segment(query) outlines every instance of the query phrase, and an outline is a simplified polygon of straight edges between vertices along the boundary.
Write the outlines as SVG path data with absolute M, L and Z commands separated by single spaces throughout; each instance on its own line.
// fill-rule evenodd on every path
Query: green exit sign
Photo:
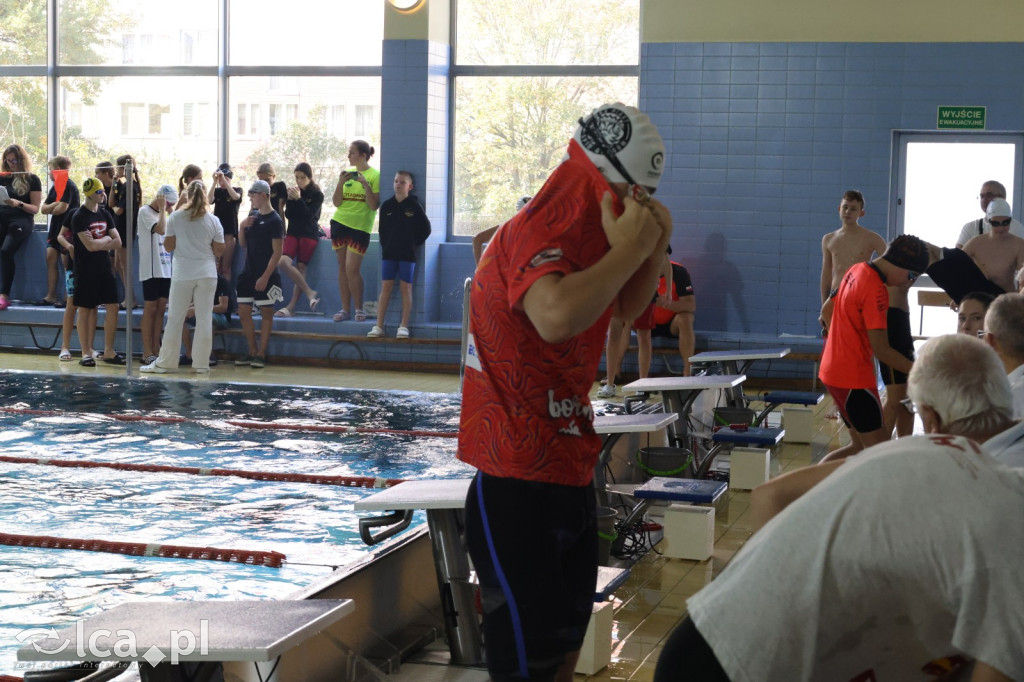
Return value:
M 982 106 L 939 106 L 937 116 L 937 129 L 985 129 L 986 107 Z

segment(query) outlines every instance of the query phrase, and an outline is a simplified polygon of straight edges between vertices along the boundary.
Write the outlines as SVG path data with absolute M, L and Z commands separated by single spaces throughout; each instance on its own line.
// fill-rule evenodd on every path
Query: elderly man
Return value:
M 1003 364 L 1009 380 L 1013 398 L 1014 418 L 1024 417 L 1024 294 L 1004 294 L 993 301 L 985 315 L 985 330 L 982 334 L 987 342 L 994 350 Z
M 1003 184 L 997 181 L 991 180 L 984 183 L 979 193 L 980 207 L 983 213 L 987 212 L 988 205 L 995 199 L 1007 200 L 1007 193 Z M 967 222 L 963 227 L 956 243 L 956 248 L 962 248 L 974 237 L 987 233 L 991 229 L 984 218 L 980 218 Z M 1024 238 L 1024 225 L 1014 219 L 1010 225 L 1010 232 L 1016 236 Z
M 691 680 L 896 680 L 929 679 L 922 672 L 936 659 L 975 659 L 972 682 L 1018 680 L 1024 671 L 1024 585 L 1018 575 L 1024 558 L 1024 527 L 1019 522 L 1024 485 L 1024 470 L 1005 467 L 975 443 L 1011 425 L 1009 387 L 996 356 L 976 340 L 959 334 L 936 338 L 922 348 L 909 379 L 910 396 L 919 409 L 928 434 L 878 445 L 847 461 L 758 532 L 717 579 L 688 601 L 689 616 L 664 645 L 654 680 L 678 679 L 681 671 Z

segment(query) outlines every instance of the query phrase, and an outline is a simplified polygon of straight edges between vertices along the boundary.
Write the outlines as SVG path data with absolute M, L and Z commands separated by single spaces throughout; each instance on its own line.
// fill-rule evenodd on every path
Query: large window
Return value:
M 545 2 L 523 2 L 519 0 L 492 0 L 485 2 L 461 0 L 457 8 L 457 57 L 459 65 L 606 65 L 639 64 L 639 0 L 612 2 L 605 0 L 549 0 Z
M 151 65 L 162 66 L 185 65 L 217 65 L 217 47 L 218 3 L 212 0 L 178 0 L 171 5 L 159 0 L 59 0 L 59 37 L 58 60 L 63 65 Z M 36 0 L 10 4 L 35 5 Z M 45 56 L 45 29 L 43 44 Z
M 47 156 L 46 103 L 46 86 L 44 77 L 2 77 L 0 81 L 0 150 L 12 143 L 20 144 L 28 151 L 37 170 L 45 164 Z M 40 179 L 46 172 L 40 172 Z
M 506 220 L 512 215 L 516 198 L 535 193 L 551 170 L 560 162 L 579 117 L 603 102 L 614 100 L 636 105 L 639 62 L 639 1 L 559 0 L 542 3 L 525 3 L 514 0 L 495 0 L 485 3 L 462 0 L 457 7 L 457 46 L 455 73 L 455 117 L 453 186 L 454 204 L 453 235 L 465 237 Z
M 56 0 L 56 14 L 47 21 L 47 0 L 0 1 L 0 144 L 23 144 L 43 179 L 47 159 L 58 152 L 72 158 L 74 178 L 85 178 L 98 161 L 112 161 L 126 152 L 137 160 L 146 192 L 162 183 L 176 184 L 185 164 L 199 164 L 207 179 L 218 164 L 227 161 L 238 169 L 238 180 L 251 180 L 258 162 L 272 161 L 287 181 L 296 162 L 308 161 L 329 195 L 344 164 L 348 142 L 358 135 L 380 149 L 380 81 L 384 2 L 350 3 L 333 0 L 310 0 L 291 9 L 269 0 L 178 0 L 170 5 L 156 0 Z M 55 70 L 47 71 L 47 47 L 56 38 Z M 47 75 L 56 76 L 55 98 L 48 100 Z M 48 120 L 56 121 L 57 139 L 48 139 Z M 229 55 L 220 50 L 224 41 L 232 46 Z M 56 26 L 56 36 L 48 36 L 49 26 Z M 379 167 L 380 151 L 372 162 Z
M 265 161 L 273 164 L 280 180 L 293 185 L 292 171 L 298 162 L 307 162 L 313 167 L 314 177 L 327 197 L 331 196 L 341 170 L 348 167 L 347 150 L 352 139 L 364 139 L 377 149 L 370 165 L 379 168 L 381 161 L 380 126 L 380 78 L 301 77 L 286 79 L 271 77 L 237 77 L 230 80 L 229 100 L 234 102 L 236 117 L 230 128 L 230 162 L 235 172 L 236 185 L 241 186 L 254 179 L 257 166 Z M 325 206 L 321 221 L 326 226 L 330 215 L 329 206 Z
M 456 235 L 469 235 L 505 221 L 513 214 L 516 199 L 535 194 L 552 169 L 564 158 L 566 146 L 582 114 L 607 101 L 620 101 L 636 104 L 637 78 L 516 77 L 494 78 L 462 78 L 456 82 L 455 149 L 454 181 L 455 199 L 454 231 Z
M 104 160 L 113 162 L 120 155 L 131 154 L 137 163 L 146 193 L 163 183 L 176 184 L 185 164 L 198 164 L 207 176 L 217 164 L 216 114 L 217 84 L 215 77 L 113 77 L 101 79 L 60 78 L 61 111 L 60 124 L 60 151 L 71 159 L 73 164 L 72 177 L 88 176 L 96 162 Z
M 377 66 L 381 65 L 384 12 L 384 0 L 361 2 L 349 0 L 307 0 L 293 5 L 276 0 L 232 0 L 230 44 L 230 62 L 241 65 L 272 65 Z
M 45 65 L 47 60 L 47 0 L 4 0 L 0 7 L 0 65 Z

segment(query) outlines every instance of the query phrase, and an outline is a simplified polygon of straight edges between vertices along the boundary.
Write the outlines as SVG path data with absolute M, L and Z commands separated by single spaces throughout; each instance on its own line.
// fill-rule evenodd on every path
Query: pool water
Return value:
M 0 462 L 0 532 L 6 533 L 271 551 L 288 555 L 283 568 L 168 558 L 144 558 L 92 552 L 0 546 L 0 674 L 14 673 L 19 634 L 30 628 L 60 627 L 121 602 L 151 599 L 243 599 L 284 597 L 365 555 L 351 503 L 375 492 L 362 488 L 91 468 L 68 468 Z M 471 471 L 455 459 L 455 438 L 384 433 L 346 434 L 248 429 L 226 424 L 225 420 L 274 421 L 452 433 L 458 428 L 458 395 L 148 381 L 0 372 L 0 453 L 5 456 L 134 463 L 385 478 L 464 477 Z M 126 422 L 111 419 L 110 414 L 141 414 L 188 418 L 182 423 Z M 41 415 L 11 411 L 25 409 L 44 411 Z

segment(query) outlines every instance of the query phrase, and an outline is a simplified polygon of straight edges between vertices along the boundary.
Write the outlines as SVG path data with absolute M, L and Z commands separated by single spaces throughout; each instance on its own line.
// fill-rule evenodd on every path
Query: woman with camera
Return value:
M 242 198 L 242 192 L 241 187 L 233 187 L 231 183 L 233 176 L 233 171 L 228 163 L 222 163 L 213 174 L 213 183 L 209 190 L 207 199 L 213 207 L 213 214 L 220 222 L 223 228 L 224 236 L 224 248 L 219 263 L 218 274 L 234 285 L 235 280 L 233 276 L 234 252 L 238 234 L 239 214 Z
M 354 168 L 342 172 L 338 183 L 334 191 L 332 200 L 337 208 L 330 223 L 332 244 L 337 259 L 341 308 L 332 318 L 337 322 L 349 320 L 349 309 L 354 310 L 353 319 L 358 322 L 365 321 L 366 315 L 361 307 L 363 296 L 363 282 L 361 267 L 370 239 L 375 213 L 379 207 L 380 175 L 378 170 L 369 166 L 368 161 L 376 151 L 366 141 L 358 140 L 349 145 L 348 158 Z
M 13 283 L 15 271 L 15 255 L 32 233 L 35 215 L 39 212 L 42 201 L 42 187 L 40 178 L 31 172 L 31 162 L 25 149 L 16 143 L 4 149 L 2 160 L 2 174 L 0 178 L 0 186 L 4 189 L 0 206 L 0 311 L 9 307 L 9 296 Z

